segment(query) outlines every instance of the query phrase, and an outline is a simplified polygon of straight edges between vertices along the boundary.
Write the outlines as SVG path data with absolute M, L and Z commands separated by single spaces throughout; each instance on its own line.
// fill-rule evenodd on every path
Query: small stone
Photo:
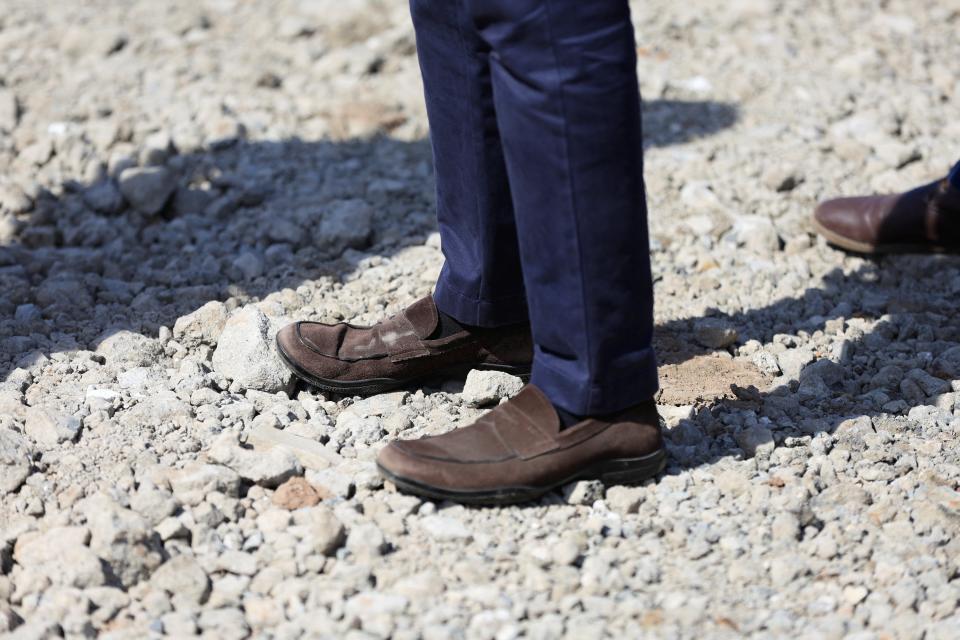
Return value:
M 349 406 L 347 410 L 361 417 L 375 416 L 379 417 L 388 416 L 394 413 L 402 407 L 410 394 L 406 391 L 398 391 L 389 393 L 377 394 L 361 400 Z
M 221 301 L 210 301 L 195 311 L 185 316 L 178 317 L 173 328 L 173 338 L 180 344 L 188 348 L 195 348 L 203 344 L 215 346 L 227 320 L 227 308 Z
M 123 196 L 114 182 L 109 180 L 103 180 L 84 190 L 83 195 L 83 201 L 89 207 L 95 211 L 110 215 L 119 214 L 124 208 L 125 204 Z
M 73 416 L 60 413 L 50 409 L 41 407 L 32 407 L 27 411 L 24 431 L 26 435 L 42 446 L 52 447 L 67 441 L 74 441 L 78 437 L 81 427 L 81 423 L 79 419 Z
M 344 469 L 339 467 L 330 468 L 317 470 L 311 469 L 306 472 L 306 480 L 320 493 L 327 494 L 329 497 L 346 499 L 350 497 L 353 493 L 355 485 L 348 469 Z
M 54 527 L 41 534 L 37 533 L 20 537 L 14 549 L 14 560 L 21 566 L 37 570 L 57 585 L 82 589 L 103 585 L 107 579 L 100 559 L 87 545 L 90 539 L 90 530 L 84 527 Z
M 171 559 L 159 567 L 150 578 L 150 585 L 163 591 L 170 595 L 175 602 L 179 601 L 191 605 L 199 605 L 205 602 L 210 593 L 210 581 L 206 573 L 194 557 L 186 555 L 180 555 Z
M 17 98 L 11 89 L 0 87 L 0 130 L 10 133 L 15 129 L 19 121 L 20 110 Z
M 409 600 L 404 596 L 382 593 L 374 591 L 368 591 L 359 593 L 347 600 L 344 606 L 345 613 L 350 616 L 363 619 L 369 616 L 377 616 L 387 614 L 398 614 L 403 612 L 407 607 Z
M 775 517 L 771 529 L 772 538 L 776 541 L 789 543 L 794 541 L 799 537 L 800 531 L 800 525 L 799 520 L 795 514 L 788 512 L 780 512 Z
M 198 628 L 196 617 L 196 613 L 188 610 L 182 611 L 173 611 L 163 615 L 161 619 L 163 630 L 163 634 L 168 637 L 192 637 L 197 635 Z
M 750 251 L 766 255 L 780 250 L 780 239 L 775 227 L 771 220 L 765 216 L 753 215 L 738 216 L 733 224 L 732 233 L 738 246 L 741 246 Z
M 34 208 L 34 200 L 19 185 L 12 183 L 0 183 L 0 208 L 14 214 L 20 214 L 28 212 Z
M 853 585 L 843 588 L 843 598 L 846 603 L 853 606 L 863 601 L 869 593 L 869 590 L 865 587 L 861 585 Z
M 170 472 L 168 476 L 172 491 L 178 500 L 187 505 L 196 505 L 203 501 L 207 494 L 214 492 L 219 492 L 232 497 L 237 497 L 241 482 L 240 476 L 234 471 L 224 466 L 209 464 L 192 463 L 181 469 Z
M 17 306 L 14 315 L 15 322 L 29 323 L 37 320 L 42 317 L 42 313 L 37 305 L 31 304 L 23 304 Z
M 259 254 L 248 251 L 242 253 L 233 260 L 232 265 L 242 276 L 245 280 L 252 280 L 263 275 L 265 266 L 263 258 Z
M 103 356 L 108 363 L 118 365 L 124 368 L 145 367 L 155 364 L 161 356 L 162 349 L 158 341 L 128 330 L 106 330 L 96 341 L 96 353 Z
M 636 513 L 646 498 L 647 490 L 643 487 L 619 486 L 614 486 L 606 490 L 605 502 L 609 506 L 611 510 L 624 514 Z
M 694 335 L 698 343 L 708 348 L 715 349 L 725 348 L 733 344 L 737 341 L 739 336 L 736 328 L 726 321 L 718 318 L 703 318 L 694 322 Z
M 471 370 L 467 377 L 461 397 L 465 403 L 474 406 L 483 406 L 497 402 L 502 398 L 514 397 L 525 385 L 521 379 L 503 372 L 493 371 Z
M 331 250 L 336 254 L 342 253 L 347 248 L 360 249 L 365 247 L 369 242 L 372 233 L 373 211 L 370 205 L 361 200 L 356 199 L 340 200 L 332 204 L 330 209 L 323 212 L 320 223 L 316 228 L 314 239 L 317 246 Z
M 0 495 L 4 495 L 18 490 L 29 476 L 31 472 L 34 452 L 30 444 L 23 436 L 9 428 L 0 427 Z
M 379 556 L 387 549 L 386 541 L 382 530 L 374 524 L 370 523 L 363 523 L 352 527 L 346 539 L 346 548 L 353 554 L 366 557 L 373 556 Z
M 805 348 L 795 348 L 786 350 L 777 356 L 778 363 L 784 377 L 790 379 L 799 379 L 801 372 L 805 366 L 814 361 L 816 357 L 812 350 Z
M 208 456 L 211 460 L 234 470 L 245 480 L 270 488 L 275 488 L 293 477 L 303 473 L 303 468 L 294 454 L 287 448 L 280 446 L 271 448 L 265 452 L 259 452 L 241 447 L 232 433 L 225 433 L 217 439 L 208 452 Z
M 202 214 L 215 198 L 214 193 L 208 190 L 180 187 L 175 192 L 172 203 L 173 209 L 176 215 L 180 216 L 194 214 Z
M 152 528 L 143 517 L 131 510 L 126 508 L 104 493 L 97 493 L 78 502 L 78 511 L 83 514 L 91 533 L 90 548 L 109 565 L 111 571 L 121 585 L 128 587 L 147 577 L 153 569 L 161 563 L 162 556 L 151 537 Z
M 788 554 L 776 557 L 771 561 L 770 568 L 770 576 L 772 584 L 778 587 L 783 587 L 787 585 L 797 578 L 804 570 L 804 566 L 801 556 L 794 554 Z
M 176 177 L 171 171 L 164 167 L 131 167 L 123 171 L 119 177 L 119 189 L 123 196 L 132 206 L 145 215 L 151 216 L 160 212 L 176 188 Z
M 443 541 L 468 540 L 472 538 L 472 534 L 461 521 L 451 517 L 436 515 L 431 515 L 420 519 L 419 524 L 422 530 L 435 540 Z
M 154 530 L 163 541 L 167 541 L 173 539 L 188 539 L 190 536 L 190 531 L 180 519 L 175 517 L 168 517 L 157 524 Z
M 276 328 L 272 326 L 270 321 L 257 307 L 249 306 L 236 311 L 229 316 L 217 341 L 217 347 L 213 355 L 213 366 L 218 373 L 246 388 L 272 393 L 287 389 L 294 375 L 279 357 L 274 346 Z
M 321 499 L 321 495 L 308 481 L 301 477 L 293 477 L 278 487 L 272 498 L 272 503 L 284 509 L 293 510 L 313 506 L 319 503 Z
M 145 518 L 151 525 L 157 525 L 166 518 L 174 513 L 180 506 L 179 501 L 168 491 L 142 485 L 130 498 L 130 507 Z
M 321 555 L 332 556 L 343 544 L 346 538 L 346 532 L 343 525 L 330 508 L 320 505 L 309 510 L 309 517 L 305 524 L 306 532 L 302 540 L 312 551 Z
M 734 438 L 747 457 L 768 457 L 775 447 L 773 435 L 770 429 L 760 425 L 755 425 L 735 434 Z
M 241 551 L 235 550 L 226 550 L 217 559 L 217 565 L 219 569 L 236 575 L 252 576 L 256 574 L 258 569 L 258 561 L 255 555 Z
M 765 171 L 762 177 L 763 184 L 770 189 L 777 192 L 788 192 L 793 190 L 803 182 L 804 178 L 793 165 L 773 165 Z
M 580 480 L 569 484 L 563 488 L 563 492 L 565 500 L 568 504 L 579 505 L 592 505 L 595 501 L 603 498 L 604 492 L 604 484 L 598 480 Z

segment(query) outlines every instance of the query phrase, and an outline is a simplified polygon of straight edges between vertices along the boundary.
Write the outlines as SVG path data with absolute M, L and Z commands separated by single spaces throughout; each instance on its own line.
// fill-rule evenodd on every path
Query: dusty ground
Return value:
M 526 507 L 478 510 L 408 498 L 379 482 L 371 463 L 383 442 L 466 425 L 506 389 L 481 378 L 356 401 L 294 388 L 268 350 L 271 332 L 293 318 L 374 322 L 429 291 L 442 261 L 432 216 L 430 155 L 414 45 L 405 2 L 204 0 L 155 2 L 7 0 L 0 16 L 0 629 L 22 638 L 108 636 L 491 638 L 626 637 L 955 638 L 960 627 L 960 403 L 960 260 L 953 257 L 893 257 L 874 262 L 832 250 L 810 232 L 810 210 L 823 196 L 905 188 L 941 176 L 960 153 L 958 0 L 854 1 L 746 0 L 633 3 L 642 89 L 665 418 L 671 461 L 665 476 L 644 487 L 609 489 L 582 482 Z

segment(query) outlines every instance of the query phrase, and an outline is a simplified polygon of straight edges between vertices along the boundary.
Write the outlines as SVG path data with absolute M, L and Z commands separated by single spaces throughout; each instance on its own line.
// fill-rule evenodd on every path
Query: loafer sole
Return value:
M 426 375 L 408 378 L 379 378 L 345 381 L 322 378 L 314 375 L 299 365 L 293 357 L 286 353 L 278 341 L 276 341 L 276 350 L 288 368 L 301 380 L 322 391 L 342 395 L 371 395 L 390 391 L 437 379 L 462 378 L 473 369 L 502 371 L 526 379 L 530 373 L 530 366 L 516 365 L 493 365 L 481 363 L 468 363 L 435 371 Z
M 816 232 L 826 239 L 828 243 L 847 251 L 867 255 L 898 254 L 933 254 L 954 253 L 960 251 L 960 248 L 952 248 L 939 245 L 927 244 L 872 244 L 851 239 L 835 232 L 826 227 L 814 218 L 812 224 Z
M 579 480 L 599 480 L 606 485 L 636 484 L 646 481 L 662 472 L 666 464 L 666 452 L 662 448 L 642 457 L 613 459 L 598 462 L 562 480 L 543 486 L 510 486 L 480 490 L 452 490 L 428 485 L 393 473 L 378 463 L 377 467 L 382 476 L 394 484 L 403 492 L 438 500 L 449 500 L 463 504 L 483 506 L 506 505 L 532 501 L 561 486 Z

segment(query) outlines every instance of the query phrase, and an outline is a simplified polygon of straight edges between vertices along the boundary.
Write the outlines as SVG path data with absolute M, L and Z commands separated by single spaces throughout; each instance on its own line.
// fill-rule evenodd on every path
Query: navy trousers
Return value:
M 958 162 L 951 171 L 949 175 L 949 179 L 956 188 L 960 189 L 960 162 Z
M 614 412 L 650 398 L 658 388 L 656 362 L 652 347 L 653 309 L 634 35 L 627 0 L 411 0 L 434 154 L 439 226 L 445 263 L 434 293 L 439 308 L 464 324 L 495 326 L 530 320 L 535 346 L 532 381 L 556 404 L 577 415 Z

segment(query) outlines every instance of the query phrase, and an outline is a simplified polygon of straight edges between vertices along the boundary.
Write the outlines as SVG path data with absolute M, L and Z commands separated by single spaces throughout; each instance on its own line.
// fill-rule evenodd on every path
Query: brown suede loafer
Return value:
M 831 243 L 841 248 L 860 253 L 928 253 L 960 250 L 960 191 L 946 180 L 941 180 L 901 194 L 832 199 L 820 204 L 814 213 L 813 224 L 817 231 Z
M 607 484 L 638 483 L 658 474 L 666 464 L 659 416 L 653 400 L 611 416 L 590 418 L 562 430 L 555 408 L 535 385 L 527 385 L 517 396 L 493 409 L 471 425 L 439 436 L 393 442 L 381 451 L 377 463 L 381 474 L 403 491 L 428 497 L 472 504 L 508 504 L 535 499 L 552 489 L 578 479 L 598 479 Z
M 427 379 L 449 376 L 465 376 L 470 369 L 494 369 L 522 376 L 529 373 L 532 360 L 532 340 L 528 324 L 497 328 L 465 328 L 439 338 L 431 338 L 437 330 L 439 321 L 438 310 L 431 296 L 427 296 L 394 316 L 371 327 L 356 326 L 344 323 L 333 325 L 311 322 L 296 322 L 282 329 L 276 339 L 277 348 L 284 361 L 298 377 L 321 390 L 341 394 L 366 394 L 379 393 Z

